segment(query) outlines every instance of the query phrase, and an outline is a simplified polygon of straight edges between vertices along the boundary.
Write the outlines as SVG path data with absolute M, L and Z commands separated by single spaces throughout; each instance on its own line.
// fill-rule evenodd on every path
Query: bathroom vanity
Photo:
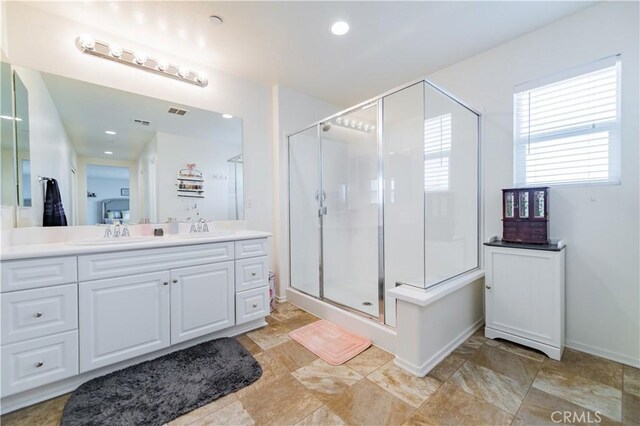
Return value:
M 224 236 L 185 235 L 90 244 L 49 243 L 9 247 L 2 252 L 0 301 L 2 312 L 0 346 L 2 365 L 1 397 L 3 413 L 68 392 L 89 379 L 214 338 L 236 335 L 266 325 L 265 317 L 269 312 L 268 279 L 268 232 L 237 231 Z

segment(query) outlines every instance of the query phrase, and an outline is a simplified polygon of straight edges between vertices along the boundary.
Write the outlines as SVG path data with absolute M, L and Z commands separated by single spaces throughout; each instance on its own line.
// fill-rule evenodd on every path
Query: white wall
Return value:
M 38 181 L 38 175 L 57 179 L 67 218 L 70 222 L 72 211 L 72 189 L 71 182 L 72 176 L 71 169 L 75 168 L 76 154 L 60 119 L 58 111 L 39 72 L 31 69 L 20 67 L 14 68 L 27 89 L 28 93 L 31 174 L 30 191 L 32 202 L 32 208 L 18 209 L 18 226 L 42 226 L 42 220 L 44 204 L 44 184 Z
M 5 3 L 7 18 L 6 36 L 3 40 L 4 53 L 10 62 L 42 71 L 123 90 L 142 95 L 160 98 L 185 105 L 212 111 L 229 113 L 243 120 L 243 146 L 245 173 L 245 221 L 249 228 L 266 231 L 273 231 L 273 179 L 271 105 L 271 91 L 266 86 L 231 76 L 198 64 L 191 60 L 168 54 L 150 46 L 142 46 L 132 40 L 123 39 L 114 35 L 90 28 L 80 23 L 44 12 L 20 2 Z M 111 41 L 132 49 L 145 51 L 149 56 L 159 57 L 208 73 L 209 85 L 203 88 L 83 54 L 75 46 L 75 38 L 86 32 L 92 33 L 96 38 Z
M 157 196 L 158 192 L 157 183 L 157 136 L 156 133 L 143 150 L 138 159 L 138 198 L 137 203 L 141 218 L 149 219 L 150 223 L 157 223 L 158 219 L 157 202 Z
M 288 282 L 289 263 L 288 258 L 288 168 L 287 135 L 300 130 L 309 125 L 341 110 L 342 107 L 314 98 L 300 92 L 280 86 L 272 87 L 273 111 L 274 169 L 274 179 L 277 184 L 277 189 L 274 195 L 274 225 L 277 251 L 272 252 L 275 260 L 277 281 L 277 294 L 279 298 L 284 298 Z
M 639 6 L 637 2 L 603 2 L 581 12 L 431 75 L 432 80 L 482 111 L 484 116 L 484 145 L 485 236 L 501 235 L 501 188 L 513 186 L 513 88 L 517 84 L 568 69 L 616 53 L 622 53 L 622 185 L 581 185 L 552 187 L 550 195 L 551 238 L 567 240 L 566 303 L 566 342 L 568 346 L 638 366 L 640 362 L 640 278 L 638 264 L 640 258 L 639 243 L 639 113 L 638 81 L 639 69 Z

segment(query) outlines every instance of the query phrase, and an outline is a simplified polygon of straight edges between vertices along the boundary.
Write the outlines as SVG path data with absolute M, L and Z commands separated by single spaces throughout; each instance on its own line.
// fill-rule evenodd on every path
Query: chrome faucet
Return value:
M 114 227 L 113 238 L 118 238 L 122 235 L 121 232 L 121 226 L 120 222 L 116 220 L 115 222 L 114 220 Z
M 190 233 L 194 233 L 209 232 L 208 224 L 207 223 L 204 218 L 202 218 L 197 222 L 192 222 L 191 220 Z
M 112 225 L 107 225 L 104 234 L 103 238 L 107 239 L 114 238 L 121 238 L 130 237 L 130 232 L 126 224 L 121 224 L 119 220 L 115 220 Z
M 105 231 L 103 238 L 108 239 L 112 237 L 112 231 L 110 225 L 107 225 Z

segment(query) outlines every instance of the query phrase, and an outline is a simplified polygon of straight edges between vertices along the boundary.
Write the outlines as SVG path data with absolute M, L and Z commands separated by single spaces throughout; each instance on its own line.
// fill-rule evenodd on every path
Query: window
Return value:
M 425 191 L 433 192 L 438 191 L 447 191 L 449 188 L 449 164 L 451 149 L 451 114 L 446 114 L 425 120 L 424 129 L 424 179 Z
M 620 172 L 620 57 L 616 56 L 598 61 L 563 74 L 516 87 L 514 98 L 515 182 L 516 186 L 594 182 L 619 182 Z

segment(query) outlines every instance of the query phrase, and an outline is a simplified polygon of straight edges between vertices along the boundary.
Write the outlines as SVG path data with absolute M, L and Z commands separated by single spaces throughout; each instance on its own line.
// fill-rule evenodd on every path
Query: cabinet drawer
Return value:
M 267 241 L 266 237 L 261 239 L 257 239 L 238 241 L 235 242 L 235 253 L 236 259 L 241 259 L 261 256 L 265 256 L 268 254 Z
M 6 344 L 45 336 L 56 333 L 77 329 L 77 283 L 58 286 L 13 292 L 0 295 L 1 316 L 2 320 L 1 331 L 1 344 Z
M 235 261 L 235 290 L 238 292 L 268 285 L 268 264 L 266 255 L 261 257 L 237 260 Z
M 78 331 L 70 331 L 64 333 L 7 345 L 1 347 L 2 371 L 2 397 L 20 392 L 60 380 L 78 374 Z
M 172 268 L 176 268 L 200 265 L 231 260 L 234 260 L 234 245 L 232 241 L 223 243 L 203 244 L 188 246 L 126 251 L 117 253 L 107 253 L 94 255 L 78 256 L 78 269 L 79 281 L 85 281 L 159 271 L 165 271 Z
M 247 322 L 265 317 L 268 313 L 269 306 L 268 287 L 263 287 L 240 292 L 236 294 L 236 324 L 242 324 Z
M 54 258 L 44 258 L 32 260 L 3 261 L 1 265 L 1 291 L 4 292 L 42 287 L 54 285 L 73 283 L 77 281 L 77 268 L 76 257 L 58 257 Z

